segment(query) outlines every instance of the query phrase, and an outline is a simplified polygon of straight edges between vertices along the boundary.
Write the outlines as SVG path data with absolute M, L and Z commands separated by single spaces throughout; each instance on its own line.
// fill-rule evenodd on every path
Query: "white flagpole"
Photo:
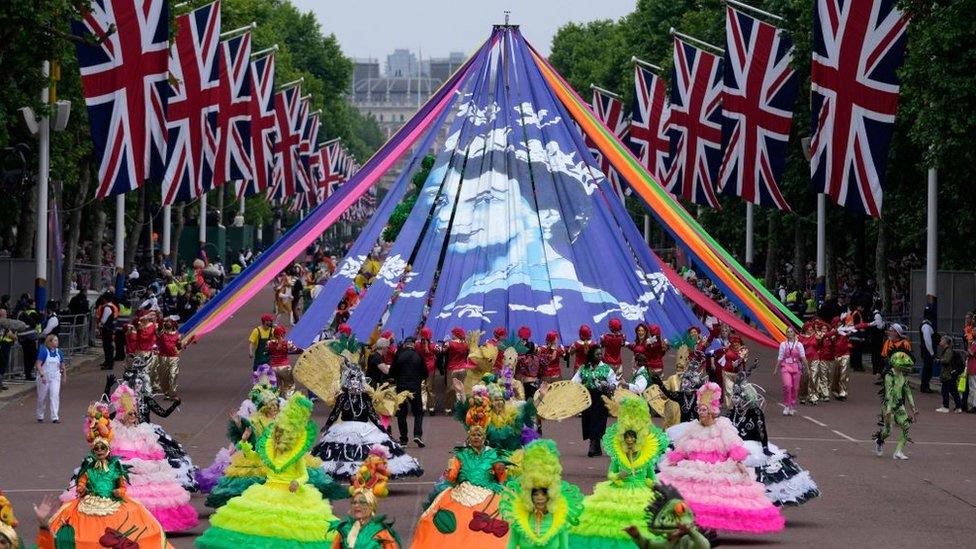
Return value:
M 245 203 L 245 197 L 241 196 L 239 199 L 239 211 L 237 215 L 234 220 L 234 226 L 238 227 L 242 227 L 244 225 Z
M 926 250 L 926 279 L 925 283 L 926 295 L 933 299 L 937 297 L 937 231 L 938 227 L 937 220 L 937 207 L 938 171 L 936 167 L 932 167 L 928 170 L 927 193 L 927 227 Z
M 826 257 L 826 229 L 825 225 L 826 195 L 823 193 L 818 193 L 817 198 L 817 230 L 816 253 L 816 276 L 818 283 L 824 282 Z
M 117 194 L 116 199 L 115 240 L 115 266 L 120 273 L 124 266 L 124 238 L 125 232 L 124 228 L 125 206 L 125 194 Z
M 646 244 L 650 245 L 650 220 L 649 215 L 645 214 L 643 217 L 643 231 L 644 239 Z
M 207 193 L 205 192 L 201 194 L 199 202 L 200 211 L 199 216 L 199 237 L 200 249 L 201 251 L 205 250 L 207 239 L 207 223 L 206 219 L 207 213 Z
M 171 251 L 171 205 L 166 205 L 163 209 L 163 230 L 161 249 L 162 255 L 164 259 L 169 259 Z
M 36 263 L 35 298 L 38 310 L 43 310 L 46 304 L 47 297 L 46 293 L 48 250 L 48 196 L 50 161 L 50 119 L 48 115 L 43 115 L 37 120 L 38 128 L 37 134 L 39 139 L 38 156 L 38 185 L 36 195 L 37 226 L 35 255 Z M 50 88 L 46 85 L 41 91 L 41 102 L 46 105 L 50 102 Z M 42 65 L 42 75 L 47 78 L 50 71 L 50 65 L 48 61 L 44 61 Z
M 751 202 L 746 202 L 746 232 L 745 255 L 745 264 L 747 269 L 751 269 L 754 261 L 754 204 Z

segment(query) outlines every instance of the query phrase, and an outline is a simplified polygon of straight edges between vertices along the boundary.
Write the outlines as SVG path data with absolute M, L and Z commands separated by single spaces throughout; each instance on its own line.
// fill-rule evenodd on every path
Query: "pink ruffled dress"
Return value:
M 126 496 L 144 505 L 160 524 L 165 532 L 178 532 L 191 529 L 199 523 L 198 513 L 190 503 L 190 493 L 179 484 L 176 472 L 168 462 L 164 451 L 158 442 L 158 436 L 151 424 L 143 423 L 130 427 L 113 420 L 112 425 L 114 436 L 111 443 L 111 455 L 119 457 L 123 464 L 128 467 L 128 482 Z M 61 495 L 61 500 L 67 502 L 76 497 L 73 485 Z
M 780 511 L 766 496 L 764 485 L 756 480 L 752 469 L 741 464 L 749 454 L 731 421 L 725 417 L 718 417 L 713 425 L 706 427 L 696 421 L 690 422 L 674 442 L 674 450 L 668 452 L 660 464 L 658 480 L 677 489 L 693 510 L 696 522 L 700 527 L 728 532 L 763 533 L 781 531 L 786 523 Z

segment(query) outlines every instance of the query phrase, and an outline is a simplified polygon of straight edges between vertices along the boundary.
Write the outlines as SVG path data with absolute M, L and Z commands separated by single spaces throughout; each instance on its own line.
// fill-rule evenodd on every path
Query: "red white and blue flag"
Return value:
M 72 32 L 83 39 L 76 44 L 83 92 L 87 104 L 93 146 L 98 168 L 97 199 L 127 192 L 140 187 L 147 178 L 160 179 L 166 152 L 166 115 L 169 86 L 167 82 L 168 59 L 169 13 L 167 0 L 93 0 L 83 12 L 81 21 L 72 21 Z
M 719 178 L 719 192 L 740 197 L 748 202 L 790 211 L 790 207 L 778 188 L 785 168 L 793 109 L 797 92 L 797 77 L 790 65 L 793 57 L 793 42 L 783 30 L 727 6 L 726 31 L 726 51 L 724 59 L 724 87 L 722 101 L 723 119 L 722 128 L 724 153 Z
M 310 192 L 316 189 L 318 185 L 318 177 L 316 164 L 319 162 L 313 159 L 313 151 L 317 152 L 317 143 L 320 120 L 318 112 L 307 116 L 303 130 L 302 137 L 300 144 L 300 152 L 305 170 L 308 183 L 306 191 Z
M 721 58 L 684 42 L 676 37 L 674 43 L 668 134 L 670 141 L 670 163 L 666 185 L 668 191 L 696 204 L 718 207 L 715 189 L 722 156 L 722 63 Z
M 667 174 L 670 142 L 666 133 L 666 124 L 669 110 L 665 82 L 655 73 L 639 65 L 635 65 L 635 92 L 630 129 L 630 141 L 631 149 L 649 174 L 660 184 L 664 185 Z
M 345 160 L 345 151 L 338 139 L 324 145 L 319 149 L 322 156 L 322 165 L 326 175 L 325 187 L 326 189 L 326 196 L 331 196 L 339 187 L 346 178 L 345 174 L 343 173 Z
M 896 74 L 904 59 L 908 19 L 896 6 L 896 0 L 817 0 L 815 4 L 811 80 L 811 186 L 819 193 L 826 193 L 839 205 L 877 217 L 881 215 L 885 168 L 898 102 L 900 84 Z
M 273 53 L 250 61 L 249 73 L 251 94 L 249 104 L 252 169 L 252 179 L 238 182 L 237 189 L 238 198 L 262 193 L 268 189 L 272 180 L 275 164 L 273 144 L 276 140 L 277 131 L 276 114 L 274 104 L 274 89 L 275 59 Z
M 629 141 L 628 132 L 629 124 L 624 112 L 622 103 L 619 99 L 602 92 L 598 89 L 593 89 L 593 93 L 591 106 L 595 114 L 618 139 L 625 144 Z M 586 143 L 603 173 L 610 183 L 616 195 L 623 201 L 625 194 L 624 190 L 625 184 L 618 172 L 613 168 L 608 158 L 604 156 L 592 141 L 587 136 Z
M 220 78 L 220 88 L 218 118 L 218 146 L 216 154 L 214 180 L 219 183 L 233 182 L 236 184 L 252 178 L 251 137 L 251 115 L 250 111 L 251 89 L 249 62 L 251 51 L 251 36 L 249 32 L 221 43 L 220 54 L 222 58 Z
M 303 166 L 300 154 L 300 146 L 304 121 L 301 117 L 302 105 L 301 90 L 299 86 L 293 86 L 275 94 L 275 107 L 278 138 L 274 145 L 275 163 L 274 175 L 272 185 L 269 189 L 269 199 L 284 200 L 296 193 L 307 190 L 307 174 Z
M 176 18 L 177 33 L 170 57 L 171 92 L 167 118 L 168 131 L 166 165 L 163 180 L 163 204 L 168 205 L 175 202 L 196 199 L 214 186 L 214 162 L 217 150 L 217 113 L 220 103 L 220 4 L 218 0 Z

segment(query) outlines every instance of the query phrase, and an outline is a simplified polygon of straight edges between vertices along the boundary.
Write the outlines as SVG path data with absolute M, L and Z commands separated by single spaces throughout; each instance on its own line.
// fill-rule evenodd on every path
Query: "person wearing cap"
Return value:
M 249 343 L 249 357 L 253 359 L 252 366 L 252 371 L 256 370 L 260 364 L 270 364 L 270 356 L 268 352 L 267 345 L 273 336 L 274 318 L 272 314 L 264 314 L 261 318 L 261 324 L 253 329 L 250 334 L 248 339 Z
M 504 362 L 504 349 L 505 341 L 508 336 L 507 330 L 502 325 L 494 328 L 493 333 L 493 337 L 486 341 L 486 344 L 493 345 L 499 348 L 494 365 L 494 371 L 497 375 L 500 373 Z
M 469 348 L 466 338 L 466 333 L 461 327 L 454 327 L 451 331 L 451 340 L 446 343 L 445 350 L 447 357 L 447 376 L 450 378 L 446 384 L 444 399 L 445 413 L 450 414 L 454 410 L 446 407 L 457 400 L 457 396 L 453 384 L 453 379 L 459 379 L 463 381 L 466 371 L 470 366 L 468 359 Z
M 408 409 L 413 415 L 413 441 L 421 448 L 426 447 L 423 438 L 423 423 L 424 409 L 421 391 L 423 382 L 427 379 L 428 373 L 426 364 L 423 358 L 415 349 L 416 341 L 412 335 L 404 339 L 402 347 L 398 351 L 389 370 L 389 374 L 395 384 L 397 392 L 409 391 L 411 396 L 401 404 L 396 413 L 401 445 L 405 445 L 409 437 L 407 418 Z
M 885 364 L 884 370 L 890 369 L 889 361 L 893 354 L 900 351 L 905 353 L 911 358 L 914 366 L 914 356 L 910 340 L 906 337 L 904 325 L 893 323 L 888 328 L 887 338 L 884 342 L 881 348 L 880 355 Z M 881 385 L 883 381 L 884 371 L 882 372 L 882 376 L 876 384 Z
M 609 332 L 602 335 L 600 343 L 604 353 L 603 361 L 613 369 L 618 377 L 622 374 L 622 360 L 621 349 L 627 345 L 626 337 L 622 331 L 622 321 L 618 318 L 613 318 L 608 321 Z
M 558 342 L 558 332 L 554 331 L 549 331 L 546 336 L 544 345 L 538 348 L 537 353 L 539 357 L 539 366 L 540 372 L 543 382 L 549 382 L 561 380 L 561 364 L 565 351 L 564 347 Z
M 427 370 L 427 378 L 425 382 L 426 402 L 426 412 L 433 415 L 436 408 L 436 395 L 434 389 L 435 379 L 437 371 L 436 363 L 439 350 L 436 344 L 432 340 L 432 330 L 426 326 L 420 329 L 420 337 L 416 344 L 416 349 L 423 359 Z
M 157 369 L 160 387 L 166 399 L 171 401 L 177 399 L 180 355 L 183 348 L 181 336 L 178 330 L 178 317 L 166 317 L 163 323 L 163 328 L 157 336 Z
M 278 381 L 279 394 L 286 398 L 292 391 L 294 387 L 294 378 L 291 363 L 288 355 L 301 351 L 294 344 L 285 337 L 286 333 L 286 329 L 282 326 L 276 326 L 273 330 L 272 339 L 267 342 L 267 351 L 270 357 L 268 364 L 273 368 Z
M 586 362 L 590 347 L 594 345 L 592 338 L 592 329 L 586 324 L 580 326 L 579 331 L 579 339 L 573 343 L 570 349 L 574 358 L 574 374 Z

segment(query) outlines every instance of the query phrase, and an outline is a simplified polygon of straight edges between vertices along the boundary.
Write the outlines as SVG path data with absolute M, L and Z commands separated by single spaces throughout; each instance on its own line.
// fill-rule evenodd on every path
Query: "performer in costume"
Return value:
M 356 360 L 350 360 L 342 351 L 347 350 L 358 358 L 359 346 L 353 338 L 342 336 L 329 344 L 330 349 L 342 358 L 342 371 L 339 385 L 341 390 L 323 427 L 318 441 L 311 452 L 324 461 L 324 470 L 335 478 L 346 479 L 353 476 L 370 453 L 371 448 L 377 445 L 385 447 L 391 456 L 387 465 L 390 475 L 394 478 L 423 475 L 423 469 L 417 460 L 405 452 L 404 448 L 390 437 L 383 428 L 374 407 L 367 378 Z
M 333 549 L 399 549 L 402 543 L 393 527 L 393 522 L 377 514 L 378 499 L 388 495 L 387 481 L 389 477 L 386 465 L 387 450 L 381 446 L 376 446 L 371 452 L 352 480 L 350 488 L 350 514 L 341 520 L 333 521 L 330 525 L 330 531 L 335 531 L 337 535 L 333 543 Z
M 555 442 L 547 439 L 538 439 L 526 445 L 522 461 L 522 472 L 517 480 L 508 481 L 499 507 L 500 513 L 510 526 L 508 549 L 544 548 L 549 549 L 570 549 L 569 531 L 577 522 L 582 511 L 582 494 L 577 486 L 561 479 L 562 468 Z
M 114 435 L 111 451 L 112 456 L 117 457 L 127 469 L 129 482 L 128 495 L 145 506 L 159 522 L 166 532 L 178 532 L 191 529 L 198 523 L 198 514 L 190 502 L 190 493 L 181 486 L 177 479 L 177 473 L 165 459 L 165 453 L 158 443 L 158 439 L 150 424 L 139 423 L 133 390 L 126 385 L 120 385 L 111 396 L 112 406 L 115 410 L 115 418 L 110 422 Z M 76 476 L 67 490 L 61 497 L 62 502 L 68 502 L 76 498 L 75 484 Z
M 611 318 L 608 322 L 609 333 L 606 333 L 601 336 L 600 344 L 604 351 L 604 360 L 606 364 L 610 366 L 618 377 L 622 375 L 622 362 L 621 349 L 627 345 L 626 336 L 622 333 L 622 321 L 618 318 Z
M 309 483 L 304 457 L 314 441 L 316 426 L 310 419 L 313 402 L 296 392 L 288 400 L 275 421 L 267 427 L 257 441 L 256 452 L 248 442 L 241 441 L 240 448 L 247 455 L 257 455 L 269 472 L 265 484 L 253 484 L 240 496 L 232 499 L 210 517 L 210 527 L 196 541 L 197 546 L 203 548 L 261 548 L 276 549 L 294 547 L 330 549 L 335 534 L 329 532 L 329 524 L 335 519 L 328 501 Z
M 464 379 L 465 371 L 472 366 L 468 361 L 469 345 L 466 339 L 467 335 L 461 327 L 456 327 L 451 330 L 451 338 L 446 344 L 444 350 L 447 356 L 447 368 L 444 400 L 445 412 L 449 414 L 453 411 L 448 407 L 453 405 L 457 398 L 452 381 L 454 379 Z
M 573 528 L 570 542 L 573 548 L 631 548 L 633 543 L 624 528 L 635 524 L 643 537 L 655 537 L 647 530 L 644 510 L 656 497 L 653 488 L 655 465 L 667 448 L 668 441 L 663 431 L 652 424 L 647 403 L 641 398 L 627 397 L 620 404 L 617 422 L 610 426 L 602 440 L 603 448 L 611 458 L 606 480 L 595 485 L 593 494 L 583 500 L 583 512 L 578 525 Z
M 843 324 L 839 318 L 835 318 L 833 322 L 834 338 L 834 358 L 831 376 L 831 393 L 834 398 L 840 401 L 846 401 L 850 382 L 850 371 L 852 346 L 850 338 L 857 332 L 853 327 Z
M 444 548 L 448 547 L 489 549 L 506 547 L 509 530 L 509 524 L 499 516 L 498 507 L 507 473 L 503 459 L 496 450 L 485 445 L 485 425 L 488 420 L 487 414 L 474 414 L 469 410 L 469 426 L 466 446 L 455 449 L 454 455 L 449 461 L 442 482 L 435 486 L 435 494 L 431 503 L 421 516 L 414 533 L 412 548 Z
M 157 337 L 157 369 L 161 390 L 168 400 L 176 399 L 179 387 L 178 380 L 180 355 L 183 345 L 179 331 L 177 317 L 169 317 L 163 321 L 163 328 Z
M 800 467 L 793 456 L 768 441 L 761 388 L 748 381 L 749 371 L 744 371 L 737 379 L 733 387 L 732 406 L 729 416 L 750 455 L 743 462 L 746 466 L 754 468 L 757 479 L 765 485 L 767 497 L 776 505 L 797 506 L 819 496 L 820 492 L 810 473 Z
M 586 362 L 588 354 L 590 348 L 595 344 L 592 339 L 592 329 L 586 324 L 580 326 L 579 331 L 579 339 L 573 343 L 570 349 L 573 355 L 574 361 L 574 373 Z
M 484 426 L 486 430 L 487 445 L 499 451 L 512 452 L 522 447 L 525 442 L 539 437 L 533 428 L 536 420 L 536 410 L 532 399 L 517 404 L 513 402 L 515 395 L 509 379 L 507 385 L 505 380 L 490 374 L 483 377 L 484 385 L 477 385 L 473 388 L 470 397 L 457 401 L 454 415 L 463 425 L 468 426 L 467 416 L 470 411 L 488 414 L 488 421 Z M 463 396 L 463 386 L 457 386 L 456 391 Z
M 766 498 L 764 485 L 755 480 L 754 473 L 741 463 L 749 454 L 731 421 L 720 415 L 721 389 L 717 384 L 709 382 L 699 389 L 697 406 L 699 419 L 686 425 L 674 440 L 674 450 L 668 452 L 659 467 L 659 480 L 676 488 L 694 511 L 696 523 L 703 528 L 732 532 L 761 533 L 778 531 L 784 529 L 785 521 L 779 510 Z
M 252 370 L 256 370 L 259 365 L 270 363 L 270 355 L 267 350 L 267 344 L 273 336 L 274 318 L 271 314 L 265 314 L 261 316 L 261 324 L 253 329 L 248 338 L 249 346 L 249 356 L 253 359 L 252 366 Z
M 552 331 L 547 333 L 545 345 L 537 348 L 537 352 L 540 372 L 543 382 L 549 382 L 561 379 L 561 363 L 566 350 L 558 342 L 558 332 Z
M 801 372 L 807 368 L 807 360 L 804 346 L 799 340 L 793 327 L 788 327 L 786 331 L 786 339 L 779 346 L 777 361 L 777 365 L 774 369 L 774 375 L 778 372 L 781 376 L 784 408 L 783 416 L 794 416 L 802 377 Z
M 532 399 L 539 388 L 542 375 L 542 366 L 537 346 L 530 340 L 532 330 L 526 326 L 521 326 L 518 331 L 518 339 L 513 346 L 519 355 L 515 368 L 515 376 L 523 385 L 527 398 Z
M 639 549 L 710 549 L 711 545 L 708 539 L 697 528 L 691 508 L 674 488 L 665 484 L 654 483 L 655 499 L 647 508 L 647 528 L 656 538 L 644 538 L 636 526 L 631 526 L 625 529 Z
M 433 335 L 432 331 L 429 327 L 425 327 L 420 330 L 419 337 L 416 344 L 416 350 L 424 360 L 428 375 L 424 385 L 426 412 L 430 415 L 434 415 L 436 411 L 436 402 L 437 394 L 434 388 L 437 371 L 436 364 L 437 355 L 441 351 L 432 339 Z
M 181 400 L 177 397 L 167 408 L 163 408 L 153 397 L 143 357 L 135 356 L 132 361 L 132 365 L 123 372 L 123 378 L 122 382 L 133 390 L 138 418 L 140 423 L 149 424 L 157 435 L 157 441 L 164 451 L 171 467 L 177 471 L 177 477 L 180 483 L 186 490 L 193 492 L 197 490 L 195 476 L 196 468 L 188 454 L 181 444 L 174 439 L 159 425 L 150 421 L 152 414 L 165 418 L 171 415 L 181 404 Z M 103 394 L 109 395 L 113 393 L 116 385 L 116 377 L 109 374 Z
M 664 418 L 664 429 L 669 428 L 680 423 L 697 419 L 697 390 L 708 380 L 701 366 L 706 359 L 703 353 L 699 351 L 691 352 L 684 361 L 680 358 L 685 354 L 679 348 L 678 372 L 662 381 L 658 376 L 651 376 L 651 382 L 659 388 L 661 393 L 666 399 Z
M 591 404 L 582 414 L 582 438 L 589 441 L 588 457 L 593 457 L 601 455 L 600 442 L 606 430 L 606 424 L 608 417 L 608 412 L 601 396 L 612 396 L 617 384 L 617 378 L 612 368 L 604 362 L 604 353 L 602 347 L 596 346 L 590 349 L 587 361 L 574 375 L 572 381 L 583 385 L 590 394 Z
M 903 452 L 905 444 L 910 440 L 909 433 L 910 425 L 917 420 L 918 412 L 910 386 L 904 373 L 914 371 L 914 362 L 908 354 L 902 351 L 896 351 L 887 358 L 888 366 L 883 375 L 883 386 L 880 392 L 882 403 L 878 421 L 879 429 L 874 436 L 876 443 L 876 453 L 879 457 L 883 455 L 883 446 L 891 431 L 893 422 L 902 430 L 892 458 L 899 460 L 905 460 L 909 458 Z M 910 405 L 912 414 L 907 411 Z
M 82 548 L 129 546 L 121 544 L 124 539 L 132 543 L 138 535 L 138 548 L 169 548 L 164 531 L 160 524 L 144 506 L 127 495 L 128 471 L 119 458 L 111 455 L 111 446 L 114 435 L 109 417 L 109 406 L 99 402 L 89 405 L 85 426 L 86 438 L 92 449 L 80 466 L 76 484 L 77 498 L 63 505 L 49 520 L 49 530 L 54 539 L 72 538 L 76 546 Z
M 276 376 L 278 380 L 278 390 L 280 395 L 287 397 L 294 388 L 294 378 L 291 364 L 288 354 L 300 351 L 290 340 L 285 339 L 286 329 L 281 326 L 276 326 L 273 331 L 273 338 L 267 343 L 267 347 L 270 358 L 269 364 L 274 368 Z

